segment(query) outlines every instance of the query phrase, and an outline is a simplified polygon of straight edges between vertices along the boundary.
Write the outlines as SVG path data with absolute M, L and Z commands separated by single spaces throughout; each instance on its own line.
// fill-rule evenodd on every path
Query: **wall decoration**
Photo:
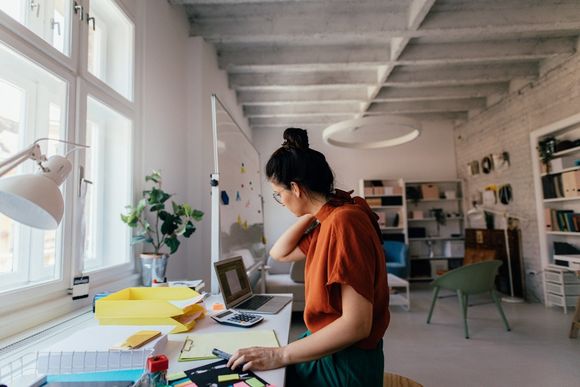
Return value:
M 493 169 L 493 159 L 492 155 L 490 155 L 484 157 L 481 162 L 481 168 L 483 173 L 485 174 L 489 174 Z
M 512 194 L 512 188 L 510 184 L 505 184 L 499 187 L 498 195 L 499 199 L 499 200 L 502 204 L 507 205 L 512 202 L 513 199 Z
M 228 205 L 229 203 L 229 197 L 226 191 L 222 190 L 221 193 L 221 200 L 223 205 Z
M 509 153 L 504 151 L 504 152 L 496 154 L 493 154 L 493 161 L 494 169 L 498 171 L 504 170 L 508 168 L 510 165 L 510 160 Z
M 479 174 L 480 172 L 479 161 L 477 160 L 476 160 L 469 162 L 467 165 L 468 173 L 470 176 L 474 176 Z

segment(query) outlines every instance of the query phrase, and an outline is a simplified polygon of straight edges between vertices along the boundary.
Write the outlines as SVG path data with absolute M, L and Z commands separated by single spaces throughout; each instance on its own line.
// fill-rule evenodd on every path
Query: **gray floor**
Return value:
M 468 319 L 471 339 L 466 340 L 463 335 L 463 327 L 459 315 L 459 308 L 455 297 L 438 299 L 430 326 L 425 323 L 431 299 L 431 289 L 424 286 L 411 292 L 411 311 L 407 312 L 398 307 L 391 307 L 391 323 L 385 335 L 385 370 L 412 378 L 427 387 L 490 387 L 494 386 L 559 387 L 580 387 L 580 339 L 574 340 L 567 338 L 573 311 L 564 316 L 560 308 L 546 308 L 540 304 L 502 304 L 513 331 L 506 332 L 494 304 L 486 303 L 470 307 Z M 293 314 L 290 338 L 294 338 L 305 329 L 300 313 Z M 469 301 L 476 303 L 487 302 L 486 297 Z

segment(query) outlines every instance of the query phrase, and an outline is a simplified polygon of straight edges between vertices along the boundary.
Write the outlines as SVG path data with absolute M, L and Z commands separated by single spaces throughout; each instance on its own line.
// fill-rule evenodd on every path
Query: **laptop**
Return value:
M 278 312 L 287 304 L 292 300 L 292 297 L 263 294 L 253 294 L 245 267 L 241 256 L 215 261 L 214 266 L 226 308 L 236 310 L 242 312 L 250 312 L 264 314 L 274 314 Z

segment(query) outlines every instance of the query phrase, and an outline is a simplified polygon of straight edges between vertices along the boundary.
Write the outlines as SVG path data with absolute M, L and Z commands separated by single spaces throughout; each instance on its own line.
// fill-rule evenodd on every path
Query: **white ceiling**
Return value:
M 339 121 L 369 115 L 402 114 L 425 120 L 444 118 L 460 121 L 496 102 L 515 85 L 521 86 L 536 79 L 544 67 L 576 53 L 580 31 L 580 0 L 169 0 L 174 4 L 183 5 L 190 21 L 192 36 L 201 36 L 216 46 L 220 67 L 228 72 L 230 87 L 234 89 L 252 128 L 270 128 L 299 126 L 311 129 L 322 128 Z

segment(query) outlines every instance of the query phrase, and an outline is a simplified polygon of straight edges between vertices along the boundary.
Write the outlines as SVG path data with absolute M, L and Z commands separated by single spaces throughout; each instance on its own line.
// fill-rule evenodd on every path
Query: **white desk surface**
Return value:
M 292 302 L 288 303 L 279 313 L 272 315 L 268 314 L 264 314 L 264 320 L 253 328 L 241 328 L 220 324 L 209 317 L 212 312 L 211 307 L 215 302 L 223 303 L 221 295 L 212 295 L 205 300 L 205 304 L 208 311 L 208 315 L 198 321 L 195 327 L 191 331 L 177 334 L 170 334 L 168 342 L 164 350 L 170 361 L 168 373 L 183 371 L 198 367 L 217 360 L 205 360 L 181 362 L 177 361 L 184 342 L 187 335 L 198 333 L 226 332 L 235 331 L 239 332 L 249 329 L 267 330 L 273 329 L 281 346 L 286 345 L 288 341 L 290 327 L 292 307 Z M 281 368 L 275 370 L 255 372 L 256 374 L 271 384 L 284 387 L 286 368 Z

